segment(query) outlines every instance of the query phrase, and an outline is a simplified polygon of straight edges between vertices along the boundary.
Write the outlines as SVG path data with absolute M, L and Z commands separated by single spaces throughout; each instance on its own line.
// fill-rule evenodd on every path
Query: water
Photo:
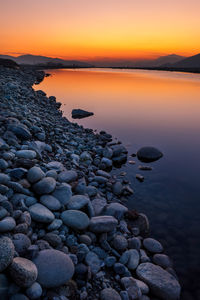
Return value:
M 49 95 L 55 95 L 58 101 L 62 102 L 62 109 L 66 117 L 74 122 L 71 118 L 71 109 L 79 108 L 94 112 L 95 116 L 84 119 L 74 121 L 86 127 L 106 131 L 123 142 L 129 150 L 129 154 L 134 153 L 141 147 L 146 145 L 158 147 L 164 154 L 163 159 L 151 164 L 153 171 L 143 171 L 138 170 L 139 163 L 136 158 L 136 165 L 126 164 L 123 169 L 128 175 L 135 193 L 127 204 L 129 208 L 134 208 L 147 214 L 150 220 L 152 236 L 158 238 L 163 244 L 167 252 L 173 259 L 176 270 L 183 286 L 183 294 L 181 299 L 200 299 L 200 284 L 198 279 L 200 272 L 200 187 L 199 179 L 200 167 L 200 75 L 196 74 L 176 73 L 153 71 L 131 70 L 89 69 L 79 70 L 54 70 L 49 72 L 54 76 L 48 77 L 38 86 Z M 138 182 L 135 178 L 136 173 L 144 174 L 145 178 L 143 183 Z

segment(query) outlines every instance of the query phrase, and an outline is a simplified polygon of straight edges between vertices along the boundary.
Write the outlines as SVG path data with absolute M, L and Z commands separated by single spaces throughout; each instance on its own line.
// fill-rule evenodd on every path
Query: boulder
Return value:
M 163 156 L 162 152 L 156 148 L 152 147 L 142 147 L 142 148 L 138 150 L 137 155 L 137 157 L 140 161 L 145 162 L 151 162 L 155 161 L 159 159 Z

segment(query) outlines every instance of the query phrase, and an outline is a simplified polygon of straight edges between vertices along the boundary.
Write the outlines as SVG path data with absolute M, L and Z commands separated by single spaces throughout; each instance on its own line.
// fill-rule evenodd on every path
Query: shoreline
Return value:
M 4 213 L 0 220 L 0 235 L 7 247 L 2 248 L 0 242 L 0 252 L 5 255 L 6 261 L 0 269 L 7 286 L 4 290 L 4 295 L 8 294 L 11 282 L 17 284 L 17 292 L 33 300 L 33 291 L 40 293 L 39 299 L 84 299 L 114 299 L 118 300 L 139 299 L 145 300 L 162 299 L 177 300 L 180 295 L 180 287 L 170 260 L 163 252 L 163 246 L 157 241 L 148 237 L 149 226 L 148 219 L 144 214 L 128 210 L 121 200 L 133 194 L 128 182 L 119 181 L 108 171 L 116 163 L 123 164 L 127 157 L 127 152 L 123 145 L 112 141 L 112 136 L 103 131 L 97 134 L 91 129 L 85 129 L 79 125 L 68 121 L 59 109 L 61 105 L 54 96 L 47 97 L 43 91 L 35 91 L 32 87 L 34 83 L 38 83 L 44 79 L 45 73 L 32 70 L 15 70 L 0 68 L 0 121 L 1 125 L 0 140 L 0 182 L 1 186 L 0 205 Z M 31 267 L 27 270 L 23 259 L 28 259 Z M 5 249 L 10 251 L 10 257 L 6 256 Z M 54 273 L 53 281 L 47 274 Z M 21 261 L 17 261 L 17 256 L 22 257 Z M 45 257 L 49 257 L 49 261 L 45 263 Z M 13 289 L 11 295 L 8 299 L 12 299 Z M 57 264 L 52 264 L 55 259 Z M 14 247 L 16 252 L 14 257 Z

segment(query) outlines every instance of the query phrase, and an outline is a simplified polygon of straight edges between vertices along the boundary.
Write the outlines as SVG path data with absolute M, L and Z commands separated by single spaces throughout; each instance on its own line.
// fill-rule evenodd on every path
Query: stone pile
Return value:
M 121 144 L 112 141 L 112 136 L 103 131 L 97 135 L 91 130 L 70 122 L 64 117 L 59 109 L 60 105 L 53 96 L 49 97 L 42 91 L 35 91 L 31 86 L 42 76 L 35 71 L 0 68 L 0 75 L 0 299 L 21 300 L 33 299 L 58 300 L 76 299 L 129 300 L 135 299 L 148 300 L 178 300 L 180 293 L 180 287 L 169 257 L 164 254 L 162 245 L 154 239 L 148 237 L 149 226 L 147 217 L 143 214 L 128 210 L 123 201 L 134 192 L 126 179 L 118 179 L 111 171 L 113 166 L 123 164 L 127 158 L 127 151 Z

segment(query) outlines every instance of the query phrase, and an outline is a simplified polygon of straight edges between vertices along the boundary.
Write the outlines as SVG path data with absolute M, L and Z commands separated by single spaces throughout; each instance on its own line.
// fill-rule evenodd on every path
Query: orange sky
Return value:
M 16 54 L 30 53 L 40 55 L 44 55 L 75 59 L 126 58 L 147 58 L 174 53 L 187 56 L 196 54 L 200 52 L 200 0 L 101 0 L 0 0 L 0 54 Z

